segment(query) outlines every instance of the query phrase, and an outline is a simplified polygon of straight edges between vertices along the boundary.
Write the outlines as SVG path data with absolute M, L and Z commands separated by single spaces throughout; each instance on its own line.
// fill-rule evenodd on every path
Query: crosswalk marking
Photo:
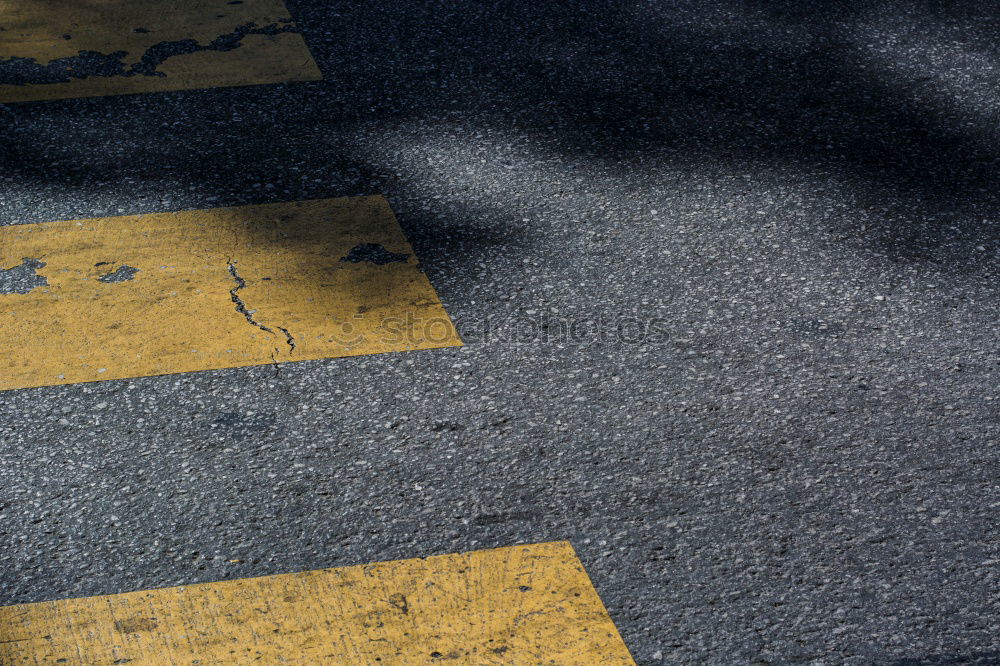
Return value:
M 13 665 L 51 663 L 78 664 L 311 664 L 550 664 L 591 666 L 634 663 L 569 542 L 547 543 L 131 593 L 0 608 L 0 663 Z
M 168 8 L 156 0 L 98 0 L 82 2 L 63 0 L 0 0 L 0 103 L 294 81 L 317 80 L 323 78 L 281 0 L 174 0 Z
M 462 343 L 383 197 L 368 196 L 0 227 L 0 390 L 398 351 L 458 346 Z

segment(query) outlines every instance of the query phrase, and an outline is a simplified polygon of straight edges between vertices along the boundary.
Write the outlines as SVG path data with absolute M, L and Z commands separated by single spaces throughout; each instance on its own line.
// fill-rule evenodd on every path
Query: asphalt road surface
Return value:
M 0 223 L 9 224 L 365 194 L 385 194 L 467 346 L 4 392 L 0 403 L 0 603 L 11 604 L 562 539 L 571 541 L 639 664 L 1000 664 L 1000 320 L 1000 190 L 1000 3 L 929 2 L 864 3 L 709 0 L 666 2 L 287 2 L 324 77 L 323 81 L 12 104 L 0 108 Z

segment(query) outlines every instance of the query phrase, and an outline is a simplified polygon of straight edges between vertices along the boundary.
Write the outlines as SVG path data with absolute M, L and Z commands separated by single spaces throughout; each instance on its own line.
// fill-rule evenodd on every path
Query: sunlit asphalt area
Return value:
M 891 666 L 1000 663 L 1000 269 L 1000 2 L 853 3 L 745 0 L 448 3 L 392 0 L 376 3 L 287 1 L 323 76 L 323 81 L 10 104 L 0 107 L 0 225 L 359 195 L 384 194 L 466 346 L 0 392 L 0 606 L 564 539 L 571 542 L 629 649 L 639 664 L 877 664 Z

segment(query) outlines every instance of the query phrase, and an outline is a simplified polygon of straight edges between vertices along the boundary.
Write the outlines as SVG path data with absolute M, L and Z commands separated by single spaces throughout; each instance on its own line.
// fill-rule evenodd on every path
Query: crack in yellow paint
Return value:
M 332 665 L 497 664 L 550 664 L 584 666 L 635 664 L 569 542 L 555 542 L 449 555 L 105 596 L 0 608 L 0 663 L 9 665 L 63 663 L 71 665 L 125 663 L 135 666 L 166 664 L 328 664 Z
M 374 353 L 458 346 L 462 343 L 383 197 L 374 196 L 274 204 L 0 227 L 0 266 L 25 265 L 23 257 L 34 257 L 35 286 L 25 293 L 0 293 L 0 390 Z M 384 264 L 340 261 L 359 244 L 371 243 L 408 259 Z M 101 280 L 112 264 L 136 269 L 128 281 Z

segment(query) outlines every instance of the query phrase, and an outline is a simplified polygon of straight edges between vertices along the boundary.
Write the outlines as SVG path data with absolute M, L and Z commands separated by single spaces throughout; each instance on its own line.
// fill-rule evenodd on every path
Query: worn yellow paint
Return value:
M 254 24 L 256 28 L 294 26 L 281 0 L 245 0 L 235 5 L 226 0 L 175 0 L 167 5 L 157 0 L 0 0 L 0 103 L 50 99 L 294 81 L 318 80 L 322 77 L 300 33 L 246 34 L 238 47 L 227 51 L 201 51 L 168 57 L 156 70 L 164 76 L 150 74 L 93 76 L 60 82 L 13 84 L 10 75 L 11 58 L 29 58 L 41 66 L 88 51 L 108 55 L 124 51 L 120 59 L 127 67 L 139 62 L 152 45 L 191 39 L 204 46 L 244 25 Z
M 557 664 L 562 665 L 635 664 L 569 542 L 556 542 L 481 551 L 98 597 L 47 602 L 0 608 L 0 664 L 102 664 L 127 663 L 131 666 L 159 664 L 428 664 Z
M 23 265 L 26 258 L 45 264 L 35 272 L 48 282 L 25 293 L 0 293 L 0 390 L 283 362 L 461 345 L 461 341 L 383 197 L 369 196 L 0 227 L 0 270 Z M 384 257 L 398 259 L 387 263 L 343 261 L 368 243 L 381 246 Z M 114 283 L 100 281 L 126 267 L 138 270 L 131 280 Z

